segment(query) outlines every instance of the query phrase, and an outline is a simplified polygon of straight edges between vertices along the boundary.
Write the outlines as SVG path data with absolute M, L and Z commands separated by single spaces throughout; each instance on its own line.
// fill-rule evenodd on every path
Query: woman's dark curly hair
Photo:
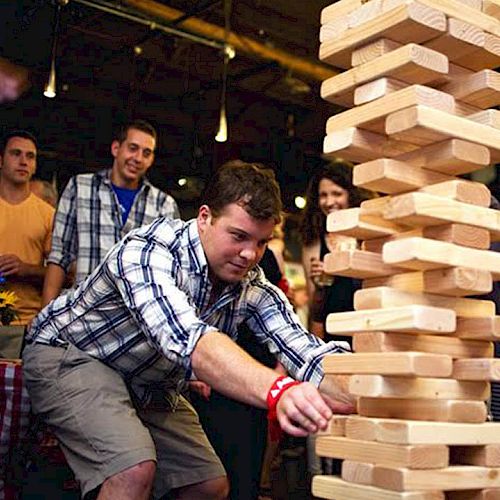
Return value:
M 348 207 L 358 207 L 361 201 L 361 196 L 358 190 L 352 185 L 352 164 L 342 161 L 336 161 L 325 164 L 314 174 L 309 183 L 306 194 L 307 198 L 307 204 L 302 217 L 301 228 L 302 241 L 304 245 L 309 245 L 317 241 L 325 235 L 326 231 L 326 217 L 319 207 L 319 184 L 322 179 L 328 179 L 344 189 L 348 192 Z

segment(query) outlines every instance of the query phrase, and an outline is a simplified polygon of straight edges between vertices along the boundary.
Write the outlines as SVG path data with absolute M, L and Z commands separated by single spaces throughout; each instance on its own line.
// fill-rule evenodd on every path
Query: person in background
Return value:
M 28 70 L 23 67 L 13 63 L 2 57 L 0 57 L 0 104 L 16 100 L 29 88 Z
M 62 195 L 57 208 L 52 239 L 52 248 L 48 261 L 48 269 L 43 291 L 43 304 L 46 305 L 60 293 L 72 261 L 76 263 L 76 285 L 88 276 L 98 265 L 112 246 L 131 230 L 150 223 L 160 215 L 178 219 L 179 213 L 175 200 L 149 183 L 145 176 L 153 164 L 156 146 L 156 131 L 150 124 L 142 120 L 135 120 L 124 125 L 111 145 L 113 160 L 112 167 L 93 174 L 81 174 L 70 179 Z
M 272 172 L 257 165 L 237 161 L 222 166 L 209 183 L 196 219 L 187 222 L 161 217 L 149 225 L 132 231 L 113 247 L 92 274 L 75 289 L 57 298 L 36 317 L 27 335 L 23 370 L 33 409 L 53 430 L 82 487 L 82 497 L 99 488 L 98 499 L 157 499 L 168 493 L 179 499 L 226 499 L 228 486 L 223 467 L 204 434 L 194 409 L 182 395 L 187 380 L 198 379 L 228 397 L 268 410 L 268 419 L 272 428 L 300 437 L 325 428 L 333 413 L 352 413 L 355 401 L 347 389 L 347 376 L 323 377 L 322 360 L 326 354 L 346 352 L 346 343 L 326 343 L 305 331 L 281 290 L 270 283 L 258 265 L 281 211 L 280 191 Z M 264 345 L 284 364 L 290 377 L 281 376 L 251 358 L 235 342 L 240 324 L 246 324 L 257 342 Z
M 4 287 L 16 294 L 18 299 L 15 307 L 18 317 L 15 324 L 27 325 L 41 308 L 41 295 L 43 279 L 46 271 L 45 260 L 50 250 L 51 236 L 54 208 L 30 192 L 30 180 L 36 170 L 37 158 L 37 141 L 31 133 L 21 130 L 7 132 L 0 144 L 0 274 L 5 281 Z
M 57 191 L 53 185 L 49 182 L 44 180 L 38 179 L 32 179 L 30 183 L 30 188 L 31 192 L 40 198 L 45 201 L 50 205 L 56 209 L 58 201 L 58 196 Z

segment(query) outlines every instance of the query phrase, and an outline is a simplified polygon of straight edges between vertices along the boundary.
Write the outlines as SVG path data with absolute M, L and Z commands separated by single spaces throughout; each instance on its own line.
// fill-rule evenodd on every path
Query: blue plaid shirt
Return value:
M 304 330 L 284 294 L 267 280 L 259 267 L 253 268 L 241 282 L 228 285 L 213 304 L 209 302 L 212 285 L 208 277 L 208 265 L 199 237 L 196 219 L 189 222 L 160 218 L 150 225 L 133 231 L 114 247 L 99 267 L 74 290 L 54 300 L 35 318 L 27 338 L 28 342 L 62 346 L 71 343 L 119 372 L 142 402 L 147 402 L 153 390 L 176 387 L 191 375 L 191 355 L 201 335 L 211 331 L 220 331 L 236 339 L 238 325 L 245 322 L 260 343 L 265 343 L 295 378 L 319 384 L 323 377 L 321 360 L 325 353 L 342 352 L 348 348 L 347 343 L 324 342 Z
M 52 239 L 52 247 L 48 262 L 60 265 L 66 272 L 73 261 L 77 261 L 76 283 L 80 282 L 94 270 L 114 244 L 116 243 L 131 230 L 150 223 L 159 216 L 178 218 L 179 212 L 175 200 L 149 183 L 144 179 L 131 207 L 127 220 L 123 224 L 121 208 L 116 194 L 113 190 L 110 178 L 110 168 L 94 174 L 82 174 L 71 178 L 60 199 L 55 217 Z

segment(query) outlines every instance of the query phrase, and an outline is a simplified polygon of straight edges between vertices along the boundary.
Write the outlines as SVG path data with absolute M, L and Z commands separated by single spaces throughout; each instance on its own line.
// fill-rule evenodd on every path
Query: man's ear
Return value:
M 116 158 L 118 151 L 118 150 L 120 146 L 120 142 L 117 140 L 113 140 L 112 144 L 111 145 L 111 152 L 112 156 Z
M 211 220 L 212 216 L 210 208 L 206 205 L 200 205 L 197 218 L 199 230 L 202 231 L 211 223 Z

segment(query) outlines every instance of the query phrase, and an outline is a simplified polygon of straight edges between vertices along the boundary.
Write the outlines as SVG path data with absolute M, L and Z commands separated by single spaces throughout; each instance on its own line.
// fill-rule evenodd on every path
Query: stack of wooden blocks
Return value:
M 359 398 L 358 415 L 333 418 L 328 432 L 317 437 L 317 455 L 342 459 L 342 477 L 316 476 L 312 482 L 315 497 L 342 500 L 487 500 L 500 499 L 500 424 L 486 422 L 490 382 L 500 380 L 500 360 L 494 359 L 494 341 L 500 340 L 500 321 L 492 301 L 464 297 L 489 293 L 495 280 L 500 280 L 500 254 L 488 250 L 491 241 L 500 241 L 500 212 L 490 208 L 491 195 L 484 185 L 457 177 L 500 161 L 500 111 L 491 108 L 500 104 L 500 75 L 493 69 L 500 66 L 500 0 L 341 0 L 322 10 L 320 60 L 346 70 L 322 83 L 322 98 L 350 109 L 333 116 L 327 121 L 324 154 L 354 161 L 354 184 L 381 193 L 380 197 L 361 203 L 361 207 L 339 211 L 328 216 L 327 231 L 357 237 L 362 249 L 327 254 L 325 262 L 327 273 L 363 279 L 363 288 L 354 295 L 355 311 L 328 315 L 326 331 L 333 334 L 353 334 L 354 354 L 330 356 L 324 360 L 325 374 L 350 374 L 350 390 Z

